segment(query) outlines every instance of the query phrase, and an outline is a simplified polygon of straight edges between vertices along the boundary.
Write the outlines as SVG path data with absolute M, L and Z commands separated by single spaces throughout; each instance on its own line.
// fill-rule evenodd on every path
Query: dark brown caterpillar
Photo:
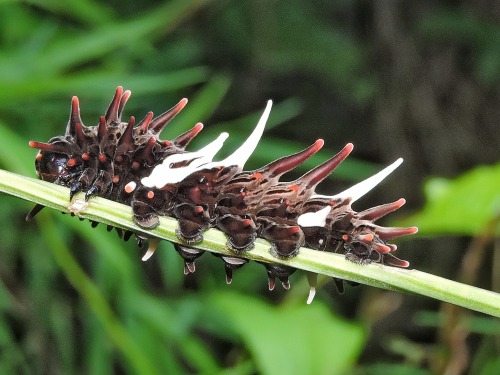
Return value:
M 228 247 L 235 256 L 220 256 L 225 265 L 227 282 L 231 283 L 233 270 L 241 267 L 248 261 L 238 256 L 252 249 L 254 240 L 259 237 L 269 240 L 271 254 L 278 258 L 291 258 L 297 254 L 301 246 L 323 251 L 342 253 L 350 260 L 359 263 L 375 262 L 399 267 L 408 267 L 409 263 L 393 256 L 396 246 L 386 242 L 394 238 L 415 233 L 417 228 L 394 228 L 378 226 L 373 222 L 405 204 L 405 199 L 357 212 L 351 208 L 351 204 L 372 189 L 401 164 L 402 158 L 370 178 L 341 193 L 331 196 L 317 195 L 314 188 L 335 169 L 353 150 L 352 144 L 348 144 L 335 156 L 293 182 L 279 182 L 280 177 L 300 164 L 320 150 L 325 142 L 319 140 L 302 152 L 279 159 L 257 170 L 244 171 L 244 165 L 256 147 L 263 132 L 272 104 L 270 100 L 256 128 L 244 144 L 223 161 L 212 161 L 229 134 L 223 133 L 214 141 L 197 152 L 184 152 L 185 146 L 203 129 L 201 124 L 171 141 L 160 141 L 159 135 L 163 128 L 187 103 L 186 99 L 181 100 L 175 107 L 154 119 L 151 111 L 137 126 L 132 116 L 128 123 L 120 121 L 124 106 L 131 94 L 118 87 L 106 114 L 95 127 L 84 127 L 80 118 L 78 99 L 73 97 L 70 117 L 65 136 L 53 137 L 48 143 L 30 142 L 31 147 L 40 149 L 35 164 L 39 178 L 70 188 L 70 201 L 77 192 L 85 192 L 85 201 L 94 195 L 132 205 L 135 223 L 148 230 L 159 225 L 159 216 L 173 216 L 180 222 L 176 232 L 181 242 L 174 247 L 185 260 L 185 274 L 195 271 L 194 260 L 204 252 L 191 247 L 203 239 L 203 232 L 212 226 L 226 233 Z M 269 289 L 273 289 L 277 277 L 285 288 L 289 288 L 288 276 L 296 270 L 286 266 L 275 264 L 265 264 L 269 278 Z M 143 261 L 148 259 L 154 251 L 158 241 L 152 241 Z M 315 277 L 309 277 L 311 288 L 310 301 L 314 295 Z M 36 206 L 27 218 L 32 218 L 43 206 Z

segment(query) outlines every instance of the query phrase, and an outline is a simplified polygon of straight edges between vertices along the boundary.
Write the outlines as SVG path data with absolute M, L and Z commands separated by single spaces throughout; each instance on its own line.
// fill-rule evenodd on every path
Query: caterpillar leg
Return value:
M 171 198 L 172 192 L 168 190 L 158 189 L 154 189 L 146 187 L 140 187 L 135 190 L 135 182 L 126 184 L 125 191 L 130 188 L 130 191 L 134 191 L 134 195 L 131 204 L 133 212 L 133 221 L 139 226 L 146 229 L 153 229 L 159 225 L 159 216 L 164 216 L 170 214 L 169 210 L 169 206 L 165 206 L 164 202 Z
M 72 200 L 73 196 L 77 193 L 81 191 L 87 192 L 96 178 L 97 171 L 93 168 L 86 168 L 82 173 L 76 182 L 73 183 L 70 187 L 70 200 Z M 85 199 L 87 200 L 91 197 L 86 195 Z
M 106 196 L 110 192 L 112 185 L 112 179 L 109 173 L 103 170 L 101 170 L 88 189 L 85 194 L 85 199 L 86 201 L 95 195 L 100 196 Z
M 217 228 L 221 230 L 226 234 L 227 240 L 227 245 L 230 250 L 237 254 L 240 254 L 253 248 L 255 239 L 257 236 L 257 228 L 253 220 L 236 215 L 227 214 L 219 218 L 217 222 Z
M 134 223 L 143 228 L 147 229 L 151 229 L 156 228 L 159 224 L 159 216 L 155 213 L 151 211 L 150 207 L 145 204 L 141 202 L 135 201 L 132 206 L 134 212 L 133 219 Z
M 280 258 L 290 258 L 297 255 L 301 246 L 305 245 L 305 237 L 300 227 L 297 225 L 279 224 L 268 221 L 263 226 L 260 235 L 271 243 L 271 247 L 270 251 L 273 256 Z
M 249 262 L 249 260 L 247 259 L 231 256 L 229 256 L 221 254 L 213 254 L 218 257 L 224 262 L 226 277 L 226 283 L 229 284 L 232 282 L 233 270 L 239 269 Z
M 188 244 L 193 244 L 201 242 L 203 239 L 203 232 L 209 227 L 210 221 L 210 216 L 207 210 L 202 206 L 189 203 L 181 203 L 174 208 L 174 214 L 179 222 L 179 226 L 175 234 L 182 240 Z
M 204 251 L 189 247 L 178 244 L 174 244 L 175 249 L 184 260 L 184 275 L 188 275 L 189 273 L 193 273 L 196 271 L 195 264 L 196 259 L 203 255 Z
M 263 263 L 267 271 L 268 275 L 268 287 L 270 291 L 274 290 L 275 284 L 275 278 L 279 279 L 284 289 L 288 290 L 290 287 L 289 276 L 297 270 L 294 268 L 278 264 Z

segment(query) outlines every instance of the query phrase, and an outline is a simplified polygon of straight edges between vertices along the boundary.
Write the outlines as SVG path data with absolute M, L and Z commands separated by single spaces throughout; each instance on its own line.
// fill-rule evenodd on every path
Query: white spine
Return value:
M 352 203 L 359 199 L 373 189 L 395 170 L 403 162 L 403 158 L 399 158 L 393 163 L 376 174 L 363 181 L 340 193 L 333 196 L 319 195 L 314 195 L 310 198 L 323 198 L 335 200 L 341 200 L 350 198 Z
M 326 220 L 331 210 L 331 206 L 327 206 L 315 212 L 310 212 L 300 215 L 297 220 L 297 224 L 302 227 L 324 227 L 326 224 Z
M 258 144 L 261 138 L 264 131 L 267 120 L 268 120 L 272 105 L 272 100 L 268 100 L 266 107 L 255 129 L 243 144 L 232 154 L 222 161 L 216 163 L 219 165 L 228 167 L 226 166 L 236 165 L 243 169 L 244 165 L 250 157 L 254 151 Z
M 141 181 L 144 186 L 161 188 L 168 184 L 179 182 L 202 166 L 211 162 L 216 153 L 222 148 L 224 141 L 229 137 L 228 133 L 223 132 L 217 139 L 198 151 L 171 155 L 164 159 L 162 163 L 153 169 L 152 173 L 148 177 L 144 177 Z M 190 161 L 189 165 L 177 168 L 171 166 L 172 164 Z

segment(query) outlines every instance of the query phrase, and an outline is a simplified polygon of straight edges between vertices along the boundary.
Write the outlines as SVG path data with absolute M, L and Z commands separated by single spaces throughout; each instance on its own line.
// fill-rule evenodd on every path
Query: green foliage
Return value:
M 481 233 L 488 227 L 492 225 L 497 227 L 496 231 L 500 231 L 499 223 L 500 213 L 500 164 L 490 166 L 482 166 L 474 169 L 453 180 L 449 180 L 442 178 L 434 178 L 427 181 L 424 187 L 427 202 L 421 212 L 407 218 L 405 222 L 418 226 L 422 234 L 442 234 L 449 233 L 471 235 L 476 235 Z
M 222 324 L 215 330 L 218 332 L 227 330 L 238 335 L 247 344 L 250 351 L 255 360 L 258 373 L 274 374 L 278 373 L 295 374 L 335 374 L 344 372 L 351 367 L 359 355 L 365 336 L 363 328 L 358 324 L 349 323 L 332 316 L 327 307 L 321 304 L 315 304 L 311 306 L 299 305 L 285 305 L 278 308 L 254 300 L 254 298 L 239 294 L 222 293 L 211 295 L 207 301 L 207 309 L 217 316 Z M 248 312 L 248 306 L 253 306 L 251 316 Z M 335 361 L 332 361 L 332 353 L 335 353 Z M 296 350 L 297 345 L 301 346 L 301 351 Z M 314 322 L 314 324 L 304 324 L 304 322 Z

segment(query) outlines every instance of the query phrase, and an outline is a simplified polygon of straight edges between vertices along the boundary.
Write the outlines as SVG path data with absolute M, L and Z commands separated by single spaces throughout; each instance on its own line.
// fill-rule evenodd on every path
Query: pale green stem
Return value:
M 299 256 L 289 260 L 276 259 L 269 252 L 269 245 L 265 240 L 257 239 L 254 249 L 242 255 L 246 258 L 259 261 L 279 263 L 300 269 L 390 290 L 419 294 L 495 316 L 500 318 L 500 294 L 450 280 L 415 270 L 403 269 L 376 264 L 361 265 L 348 261 L 341 255 L 301 248 Z M 79 215 L 80 217 L 131 230 L 144 235 L 157 237 L 174 242 L 180 242 L 174 233 L 178 223 L 174 219 L 167 217 L 160 218 L 160 226 L 148 232 L 132 223 L 132 212 L 130 207 L 95 196 L 90 200 L 88 205 Z M 69 190 L 63 187 L 0 170 L 0 190 L 21 198 L 65 212 L 69 212 L 68 205 Z M 231 255 L 225 244 L 227 240 L 219 230 L 211 229 L 205 233 L 203 242 L 197 244 L 196 248 L 213 252 Z M 82 199 L 80 194 L 73 199 Z

